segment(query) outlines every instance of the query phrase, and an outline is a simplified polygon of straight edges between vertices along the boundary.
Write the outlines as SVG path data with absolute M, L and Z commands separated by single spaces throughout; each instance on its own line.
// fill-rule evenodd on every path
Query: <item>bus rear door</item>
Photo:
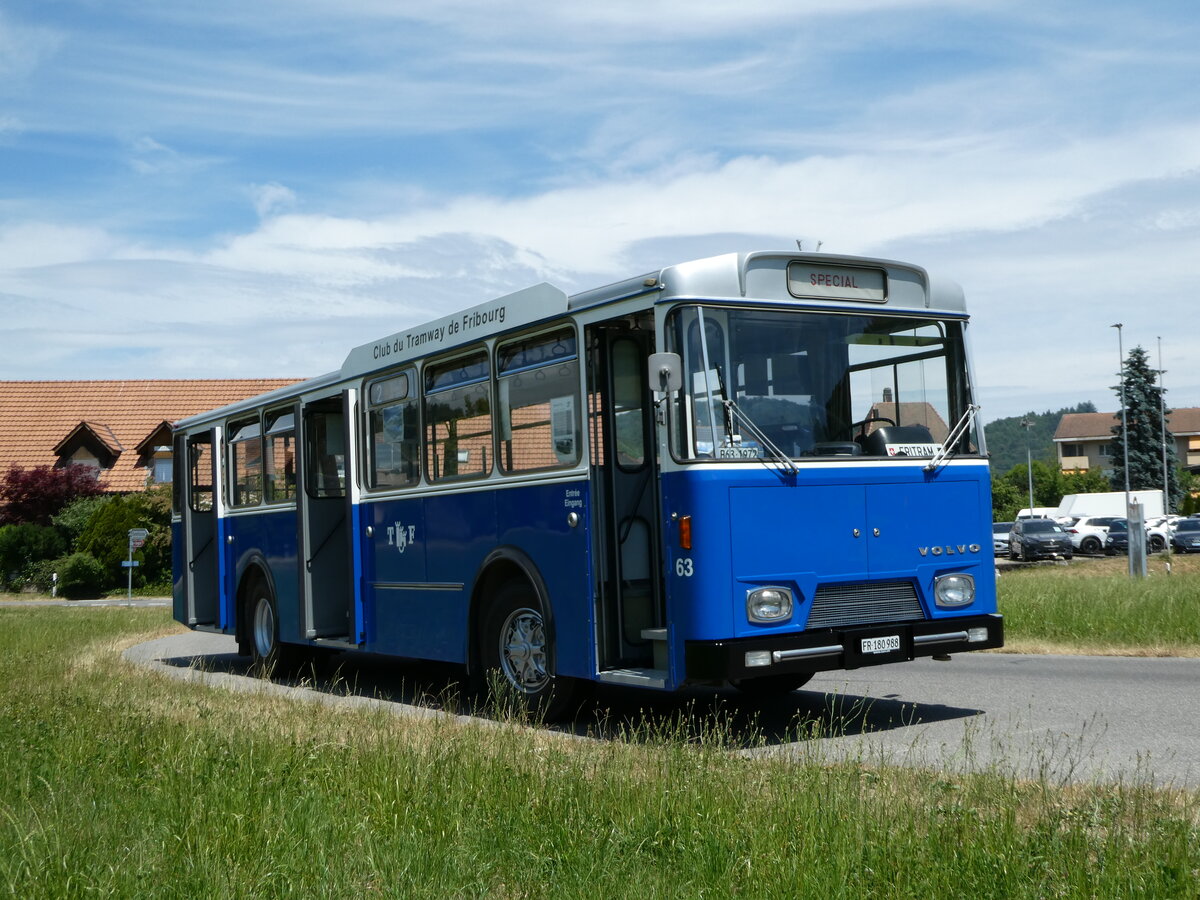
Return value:
M 301 469 L 299 476 L 305 489 L 300 492 L 299 539 L 302 638 L 343 646 L 358 646 L 362 641 L 362 607 L 357 562 L 362 540 L 356 521 L 358 515 L 355 446 L 353 433 L 355 390 L 346 390 L 340 394 L 306 402 L 302 412 Z
M 183 617 L 178 619 L 191 627 L 214 628 L 221 626 L 219 620 L 223 536 L 220 524 L 222 463 L 220 451 L 221 428 L 215 427 L 209 430 L 179 438 L 179 448 L 186 440 L 186 449 L 180 458 L 186 459 L 186 488 L 184 494 L 181 522 L 186 562 Z

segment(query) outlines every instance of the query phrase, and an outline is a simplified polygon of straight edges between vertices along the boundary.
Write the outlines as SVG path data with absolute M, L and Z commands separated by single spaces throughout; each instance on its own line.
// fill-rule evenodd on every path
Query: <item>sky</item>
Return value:
M 1162 369 L 1170 407 L 1200 407 L 1200 8 L 1193 0 L 760 0 L 596 0 L 592 3 L 374 0 L 0 0 L 0 380 L 309 377 L 336 370 L 351 347 L 544 280 L 576 292 L 680 262 L 734 250 L 804 248 L 905 260 L 963 284 L 971 313 L 976 380 L 983 421 L 1088 402 L 1115 411 L 1120 349 L 1141 345 Z

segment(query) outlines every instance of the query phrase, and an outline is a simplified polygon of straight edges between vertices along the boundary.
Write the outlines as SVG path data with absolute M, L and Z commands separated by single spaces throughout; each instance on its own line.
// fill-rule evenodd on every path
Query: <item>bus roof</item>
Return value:
M 692 299 L 736 301 L 750 299 L 809 308 L 872 310 L 881 308 L 898 312 L 921 312 L 963 318 L 966 310 L 962 287 L 951 281 L 933 280 L 922 267 L 891 260 L 827 254 L 776 251 L 725 254 L 682 263 L 570 296 L 545 282 L 394 333 L 350 350 L 340 370 L 178 422 L 179 428 L 308 393 L 483 338 L 496 331 L 525 327 L 572 312 L 653 293 L 655 303 Z

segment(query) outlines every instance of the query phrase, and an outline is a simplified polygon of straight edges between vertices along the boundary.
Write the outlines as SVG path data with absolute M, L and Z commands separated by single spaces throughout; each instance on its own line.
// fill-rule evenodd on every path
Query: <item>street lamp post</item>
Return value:
M 1170 504 L 1168 454 L 1165 426 L 1165 389 L 1163 384 L 1165 372 L 1162 366 L 1162 359 L 1161 336 L 1158 337 L 1159 377 L 1160 411 L 1160 435 L 1162 451 L 1164 514 L 1170 514 Z
M 1119 367 L 1118 372 L 1120 388 L 1124 459 L 1124 484 L 1126 507 L 1128 508 L 1130 496 L 1128 428 L 1126 406 L 1126 397 L 1123 373 L 1124 360 L 1123 349 L 1123 323 L 1117 323 L 1111 326 L 1118 330 L 1119 348 Z
M 1144 521 L 1140 503 L 1136 511 L 1130 504 L 1130 467 L 1126 393 L 1124 379 L 1123 327 L 1120 322 L 1110 326 L 1118 329 L 1119 351 L 1119 369 L 1124 458 L 1124 479 L 1127 531 L 1128 535 L 1129 573 L 1131 577 L 1143 577 L 1146 573 L 1145 538 Z
M 1030 430 L 1034 423 L 1028 419 L 1023 419 L 1020 424 L 1026 429 L 1027 459 L 1027 468 L 1028 488 L 1029 508 L 1030 516 L 1033 516 L 1034 504 L 1033 487 L 1030 443 L 1029 436 Z

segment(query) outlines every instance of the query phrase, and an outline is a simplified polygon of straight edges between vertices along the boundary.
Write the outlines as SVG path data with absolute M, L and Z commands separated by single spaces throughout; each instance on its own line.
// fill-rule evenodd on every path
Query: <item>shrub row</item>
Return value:
M 134 586 L 169 586 L 171 561 L 169 487 L 155 487 L 142 494 L 90 496 L 77 498 L 52 517 L 49 525 L 28 522 L 0 525 L 0 590 L 19 591 L 31 588 L 46 593 L 57 587 L 57 593 L 68 598 L 95 596 L 107 590 L 126 586 L 127 573 L 120 563 L 128 558 L 128 530 L 143 527 L 150 533 L 144 546 L 133 555 L 140 565 L 134 569 Z

